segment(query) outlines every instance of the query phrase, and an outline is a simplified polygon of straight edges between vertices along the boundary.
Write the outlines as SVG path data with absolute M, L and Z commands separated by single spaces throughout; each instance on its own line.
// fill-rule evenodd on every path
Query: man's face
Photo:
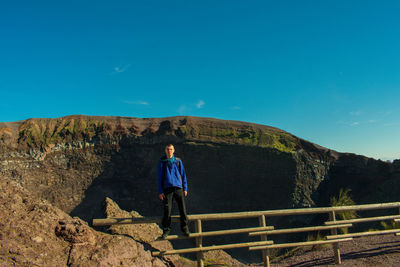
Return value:
M 175 151 L 173 146 L 169 146 L 165 148 L 165 151 L 167 158 L 172 158 L 172 157 L 174 153 L 174 151 Z

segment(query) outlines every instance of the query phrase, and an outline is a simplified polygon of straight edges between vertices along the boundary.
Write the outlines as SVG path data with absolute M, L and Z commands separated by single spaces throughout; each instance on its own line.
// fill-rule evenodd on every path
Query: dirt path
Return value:
M 400 236 L 386 235 L 384 236 L 378 236 L 358 238 L 348 242 L 341 243 L 340 247 L 342 262 L 341 266 L 400 266 Z M 271 266 L 296 266 L 300 267 L 321 266 L 336 266 L 333 257 L 333 250 L 329 247 L 318 250 L 311 250 L 308 248 L 304 248 L 297 251 L 295 255 L 277 262 L 272 262 Z

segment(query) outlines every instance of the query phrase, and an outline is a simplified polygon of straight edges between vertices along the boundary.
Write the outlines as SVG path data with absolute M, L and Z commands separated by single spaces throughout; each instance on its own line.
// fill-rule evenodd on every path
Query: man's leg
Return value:
M 165 234 L 168 235 L 171 229 L 171 215 L 172 205 L 173 191 L 168 189 L 166 189 L 164 193 L 165 197 L 163 201 L 164 213 L 162 221 L 163 233 L 167 233 Z
M 176 189 L 174 192 L 174 197 L 176 202 L 177 202 L 180 214 L 180 221 L 181 229 L 185 234 L 189 234 L 188 224 L 188 220 L 186 212 L 183 189 Z

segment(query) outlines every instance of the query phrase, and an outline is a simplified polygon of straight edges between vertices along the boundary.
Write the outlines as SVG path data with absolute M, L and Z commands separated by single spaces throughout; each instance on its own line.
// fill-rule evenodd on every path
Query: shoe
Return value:
M 187 229 L 183 229 L 182 232 L 184 236 L 189 237 L 190 233 L 191 232 Z
M 165 240 L 168 236 L 169 235 L 169 231 L 163 231 L 163 233 L 161 237 L 161 239 Z

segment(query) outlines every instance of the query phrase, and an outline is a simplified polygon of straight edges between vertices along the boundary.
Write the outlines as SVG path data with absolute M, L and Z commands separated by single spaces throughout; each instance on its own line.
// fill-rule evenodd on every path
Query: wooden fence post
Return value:
M 204 267 L 203 257 L 203 253 L 204 252 L 200 251 L 196 253 L 197 259 L 197 266 L 200 267 Z M 198 233 L 202 233 L 202 223 L 200 219 L 199 219 L 195 221 L 195 231 Z M 198 236 L 200 237 L 196 237 L 196 247 L 202 247 L 202 236 Z
M 263 249 L 262 252 L 263 261 L 264 267 L 270 267 L 269 254 L 269 250 L 267 249 Z M 265 215 L 261 215 L 259 218 L 259 226 L 262 227 L 266 227 L 266 220 Z M 265 235 L 261 235 L 261 241 L 266 241 L 267 239 L 267 235 L 263 234 Z
M 336 264 L 341 264 L 341 258 L 340 254 L 339 243 L 337 242 L 338 243 L 333 243 L 332 245 L 334 253 L 335 261 Z M 336 221 L 335 211 L 331 211 L 329 214 L 329 220 L 332 221 Z M 334 228 L 330 230 L 332 235 L 337 235 L 337 228 Z

